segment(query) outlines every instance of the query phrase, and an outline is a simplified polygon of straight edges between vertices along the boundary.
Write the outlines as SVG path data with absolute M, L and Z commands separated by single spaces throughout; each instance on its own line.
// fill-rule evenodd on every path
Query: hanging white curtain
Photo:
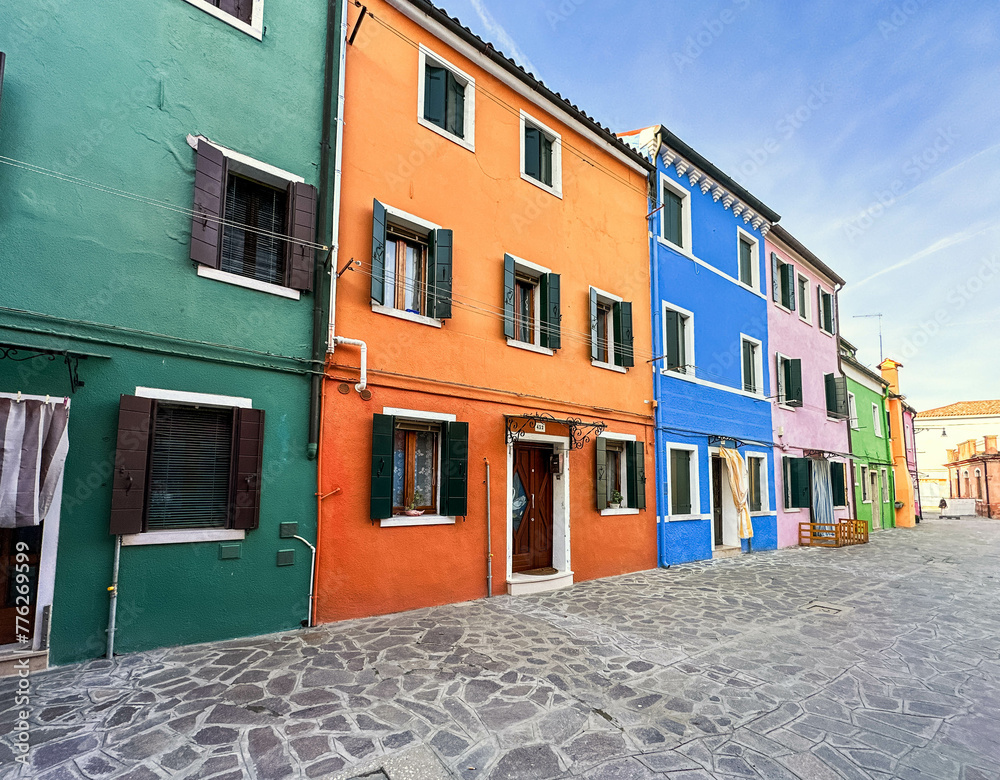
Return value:
M 9 528 L 39 525 L 45 518 L 53 503 L 68 451 L 68 407 L 61 402 L 49 403 L 39 400 L 19 400 L 0 397 L 0 527 Z
M 745 461 L 737 451 L 722 447 L 719 452 L 727 462 L 730 486 L 737 512 L 739 539 L 753 539 L 753 529 L 748 504 L 748 495 L 749 477 Z
M 835 523 L 830 462 L 825 460 L 813 460 L 811 465 L 812 481 L 812 501 L 813 523 L 831 524 Z

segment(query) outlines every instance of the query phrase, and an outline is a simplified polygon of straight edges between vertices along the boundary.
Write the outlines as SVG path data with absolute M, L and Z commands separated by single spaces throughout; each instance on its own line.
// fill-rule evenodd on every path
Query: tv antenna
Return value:
M 883 344 L 882 323 L 883 313 L 875 313 L 877 314 L 861 315 L 856 315 L 852 318 L 858 319 L 859 318 L 878 318 L 879 338 L 880 364 L 884 361 Z

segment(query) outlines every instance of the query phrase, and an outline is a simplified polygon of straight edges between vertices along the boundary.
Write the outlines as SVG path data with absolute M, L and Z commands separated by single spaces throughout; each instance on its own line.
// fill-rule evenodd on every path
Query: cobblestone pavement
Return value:
M 208 778 L 276 780 L 283 777 L 470 778 L 517 780 L 581 777 L 597 780 L 740 778 L 823 780 L 829 778 L 1000 779 L 1000 522 L 964 520 L 926 523 L 916 529 L 877 533 L 869 545 L 839 550 L 791 549 L 589 582 L 555 594 L 486 600 L 252 639 L 149 652 L 50 671 L 33 677 L 32 769 L 14 770 L 5 740 L 0 757 L 2 777 L 73 778 Z M 11 681 L 0 682 L 0 732 L 10 734 L 15 717 Z

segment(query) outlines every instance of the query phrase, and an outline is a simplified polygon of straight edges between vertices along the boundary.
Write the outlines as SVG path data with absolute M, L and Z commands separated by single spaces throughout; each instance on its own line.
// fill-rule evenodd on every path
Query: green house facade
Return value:
M 30 656 L 35 666 L 80 661 L 106 655 L 111 632 L 117 653 L 299 628 L 310 617 L 310 546 L 316 535 L 316 475 L 312 400 L 327 330 L 320 317 L 330 236 L 330 196 L 330 82 L 336 106 L 339 2 L 275 0 L 110 0 L 100 3 L 3 4 L 0 8 L 0 163 L 0 266 L 0 423 L 6 453 L 34 429 L 35 421 L 68 421 L 68 449 L 41 467 L 66 457 L 51 506 L 0 515 L 0 568 L 25 560 L 30 580 L 30 615 L 0 612 L 0 646 Z
M 841 338 L 841 362 L 847 381 L 848 398 L 850 417 L 849 431 L 852 460 L 851 466 L 854 489 L 854 517 L 867 522 L 871 531 L 895 527 L 893 462 L 891 454 L 890 433 L 886 404 L 887 385 L 878 374 L 867 368 L 857 359 L 855 347 Z

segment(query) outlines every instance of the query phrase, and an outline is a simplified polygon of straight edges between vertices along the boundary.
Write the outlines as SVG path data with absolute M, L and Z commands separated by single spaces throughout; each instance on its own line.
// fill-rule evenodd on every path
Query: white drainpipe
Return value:
M 347 345 L 360 347 L 361 351 L 360 376 L 360 381 L 354 388 L 360 393 L 366 389 L 367 383 L 367 343 L 361 340 L 351 339 L 337 336 L 333 338 L 333 343 L 339 345 Z

